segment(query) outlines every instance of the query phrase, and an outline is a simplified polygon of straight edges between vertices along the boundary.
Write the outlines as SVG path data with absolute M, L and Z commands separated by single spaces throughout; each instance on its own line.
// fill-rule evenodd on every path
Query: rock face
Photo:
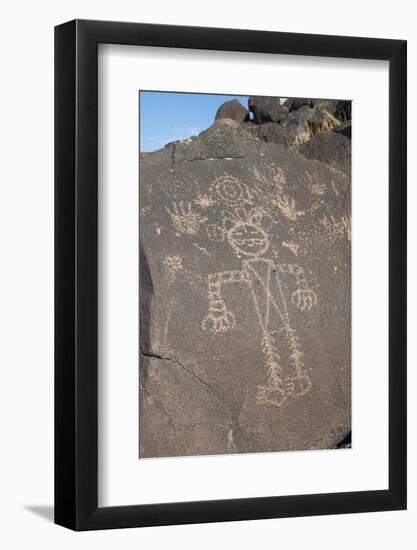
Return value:
M 335 448 L 351 430 L 350 245 L 350 178 L 322 162 L 307 159 L 292 148 L 262 140 L 247 129 L 249 125 L 221 119 L 199 136 L 140 156 L 140 343 L 140 457 L 152 457 Z
M 334 132 L 318 133 L 307 142 L 298 147 L 298 152 L 308 159 L 314 159 L 326 164 L 337 170 L 342 172 L 350 177 L 351 173 L 351 140 L 343 134 Z
M 240 122 L 245 122 L 248 118 L 248 112 L 238 100 L 233 100 L 225 102 L 223 105 L 221 105 L 216 114 L 215 120 L 224 119 L 229 119 Z

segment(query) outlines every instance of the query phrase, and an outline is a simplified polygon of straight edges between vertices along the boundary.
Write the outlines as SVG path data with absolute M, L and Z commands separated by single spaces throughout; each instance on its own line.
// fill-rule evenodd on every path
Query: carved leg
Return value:
M 294 367 L 295 375 L 286 378 L 284 382 L 285 388 L 287 395 L 292 395 L 299 397 L 307 393 L 310 389 L 312 384 L 310 378 L 304 368 L 304 357 L 299 342 L 298 337 L 295 330 L 287 326 L 286 335 L 291 354 L 290 356 Z
M 263 404 L 269 404 L 279 406 L 285 401 L 287 397 L 282 377 L 282 368 L 280 365 L 280 357 L 273 340 L 273 333 L 269 332 L 265 332 L 262 342 L 262 351 L 266 358 L 267 384 L 263 386 L 258 386 L 258 390 L 256 396 L 257 402 Z

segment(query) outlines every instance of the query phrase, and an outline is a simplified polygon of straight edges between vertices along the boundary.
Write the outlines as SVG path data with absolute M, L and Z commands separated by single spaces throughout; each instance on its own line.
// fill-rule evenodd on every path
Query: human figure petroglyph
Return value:
M 233 212 L 223 211 L 223 227 L 210 226 L 207 232 L 216 240 L 224 240 L 229 243 L 237 257 L 242 258 L 242 269 L 217 272 L 208 275 L 208 314 L 202 322 L 202 328 L 218 335 L 234 329 L 236 322 L 235 314 L 229 310 L 222 296 L 222 286 L 232 284 L 244 285 L 252 298 L 262 335 L 261 347 L 264 356 L 267 375 L 266 383 L 258 388 L 256 398 L 258 403 L 281 406 L 289 396 L 298 397 L 308 392 L 311 387 L 311 381 L 304 367 L 303 354 L 296 331 L 291 325 L 286 298 L 283 287 L 283 282 L 289 275 L 295 282 L 296 289 L 292 292 L 291 299 L 293 304 L 302 311 L 308 311 L 318 302 L 315 292 L 308 286 L 303 268 L 295 264 L 280 264 L 264 256 L 271 245 L 268 234 L 260 223 L 266 212 L 258 206 L 248 212 L 242 207 Z M 277 334 L 282 334 L 287 344 L 285 352 L 289 356 L 289 361 L 283 362 L 276 343 Z

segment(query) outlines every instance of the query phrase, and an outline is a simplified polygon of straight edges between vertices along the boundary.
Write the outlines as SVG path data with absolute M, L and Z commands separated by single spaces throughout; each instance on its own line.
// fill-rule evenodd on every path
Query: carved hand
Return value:
M 293 304 L 297 306 L 300 310 L 304 311 L 305 310 L 309 311 L 317 302 L 317 297 L 314 291 L 310 289 L 299 289 L 292 293 L 292 300 Z
M 235 318 L 232 312 L 225 310 L 220 313 L 216 312 L 210 312 L 204 319 L 202 323 L 202 329 L 211 331 L 214 334 L 225 333 L 231 330 L 235 327 Z

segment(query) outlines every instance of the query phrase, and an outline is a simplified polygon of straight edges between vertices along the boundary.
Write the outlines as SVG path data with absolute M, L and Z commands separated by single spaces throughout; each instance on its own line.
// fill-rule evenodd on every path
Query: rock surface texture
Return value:
M 350 177 L 351 173 L 351 140 L 341 133 L 335 132 L 320 133 L 312 137 L 308 142 L 304 143 L 298 147 L 298 151 L 304 156 L 309 159 L 315 159 L 328 165 L 344 173 Z

